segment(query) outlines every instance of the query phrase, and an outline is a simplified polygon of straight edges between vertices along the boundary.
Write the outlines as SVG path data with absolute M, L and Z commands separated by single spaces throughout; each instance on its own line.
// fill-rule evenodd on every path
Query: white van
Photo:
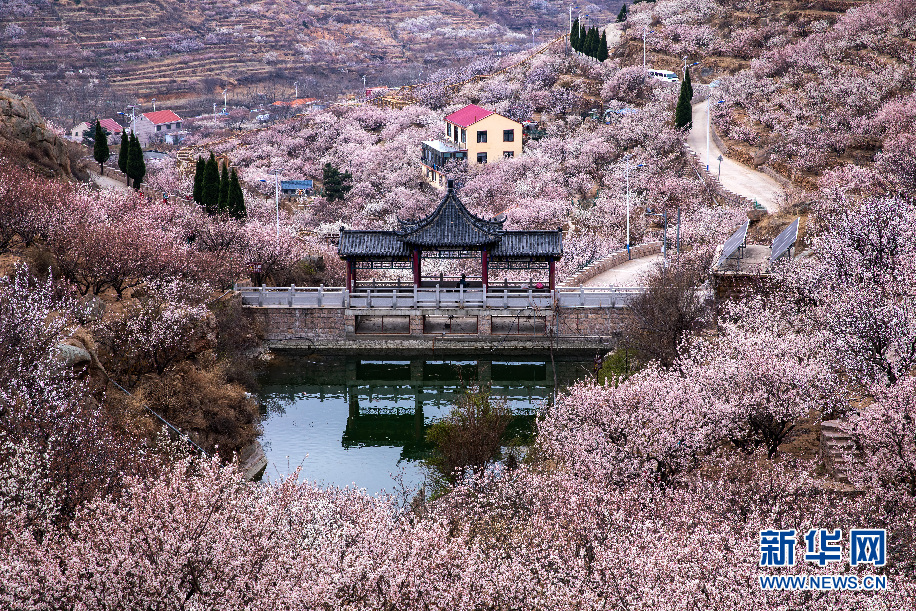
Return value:
M 670 71 L 653 69 L 649 68 L 648 71 L 648 75 L 656 79 L 671 83 L 679 83 L 679 79 L 676 73 Z

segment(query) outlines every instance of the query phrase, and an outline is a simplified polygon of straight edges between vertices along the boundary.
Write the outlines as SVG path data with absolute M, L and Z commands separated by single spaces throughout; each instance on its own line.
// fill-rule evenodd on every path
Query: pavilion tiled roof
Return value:
M 494 259 L 530 258 L 560 258 L 562 254 L 562 231 L 507 231 L 502 228 L 506 218 L 502 216 L 492 219 L 484 219 L 469 212 L 455 194 L 450 180 L 448 192 L 436 209 L 424 218 L 414 221 L 400 221 L 400 228 L 394 231 L 341 230 L 339 252 L 340 257 L 354 257 L 407 259 L 414 248 L 425 250 L 473 250 L 488 249 Z
M 399 240 L 397 235 L 392 231 L 351 230 L 341 229 L 338 251 L 341 257 L 354 256 L 373 256 L 389 258 L 407 258 L 410 254 L 410 250 L 405 243 Z
M 448 122 L 459 126 L 465 128 L 495 113 L 492 111 L 473 104 L 471 104 L 447 116 L 445 119 Z
M 497 246 L 491 251 L 490 256 L 494 259 L 528 257 L 549 257 L 560 258 L 562 254 L 562 234 L 560 230 L 555 231 L 543 230 L 526 231 L 506 231 Z

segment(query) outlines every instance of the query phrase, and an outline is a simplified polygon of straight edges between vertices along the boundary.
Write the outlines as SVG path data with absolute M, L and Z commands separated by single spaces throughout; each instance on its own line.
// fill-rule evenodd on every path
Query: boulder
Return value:
M 91 355 L 87 349 L 69 344 L 60 344 L 57 346 L 58 352 L 58 359 L 67 366 L 73 367 L 87 363 L 91 363 L 92 359 Z
M 50 175 L 72 177 L 72 172 L 68 144 L 48 127 L 31 100 L 16 95 L 6 90 L 0 90 L 0 149 L 4 149 L 5 156 L 15 156 Z

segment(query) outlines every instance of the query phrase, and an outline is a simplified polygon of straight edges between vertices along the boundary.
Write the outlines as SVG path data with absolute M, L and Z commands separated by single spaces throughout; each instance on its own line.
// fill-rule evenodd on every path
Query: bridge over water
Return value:
M 583 287 L 546 290 L 516 286 L 477 288 L 448 288 L 387 285 L 372 287 L 363 286 L 351 291 L 343 287 L 251 287 L 237 289 L 241 302 L 262 327 L 269 345 L 279 348 L 364 350 L 368 348 L 461 351 L 484 349 L 499 351 L 545 350 L 584 351 L 612 347 L 628 315 L 628 303 L 645 289 L 635 287 Z

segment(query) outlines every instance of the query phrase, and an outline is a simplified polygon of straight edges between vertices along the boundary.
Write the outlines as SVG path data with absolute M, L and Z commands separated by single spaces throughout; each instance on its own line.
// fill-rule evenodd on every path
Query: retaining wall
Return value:
M 626 249 L 615 252 L 589 265 L 567 280 L 561 285 L 567 287 L 575 287 L 583 285 L 584 283 L 597 275 L 622 264 L 631 259 L 635 259 L 659 253 L 661 252 L 662 241 L 643 244 L 638 246 L 631 247 L 629 254 Z

